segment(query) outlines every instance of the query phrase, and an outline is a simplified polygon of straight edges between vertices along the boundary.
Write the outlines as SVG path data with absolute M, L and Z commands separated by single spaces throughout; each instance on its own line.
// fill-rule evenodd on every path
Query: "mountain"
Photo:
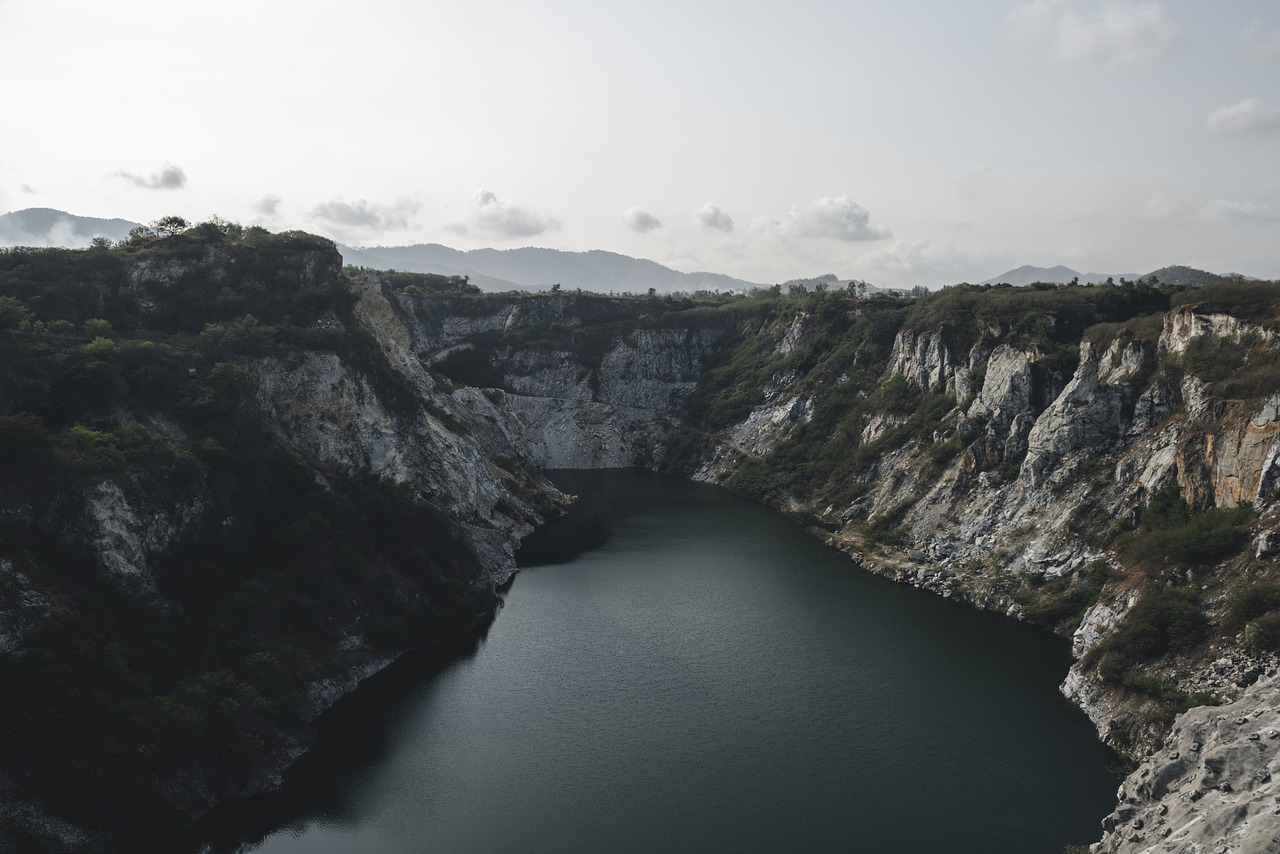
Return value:
M 1181 265 L 1166 266 L 1145 274 L 1080 273 L 1068 267 L 1060 265 L 1046 268 L 1029 265 L 1024 265 L 979 283 L 985 285 L 1006 284 L 1022 286 L 1037 282 L 1066 284 L 1075 279 L 1084 284 L 1100 283 L 1110 279 L 1116 283 L 1122 280 L 1139 281 L 1155 277 L 1161 284 L 1191 287 L 1199 287 L 1228 280 L 1231 276 L 1224 276 Z
M 114 242 L 125 239 L 137 223 L 117 218 L 108 219 L 73 215 L 62 211 L 46 208 L 30 208 L 0 215 L 0 245 L 46 247 L 82 248 L 88 246 L 94 237 L 104 237 Z
M 1233 277 L 1220 275 L 1181 265 L 1174 265 L 1161 268 L 1152 272 L 1141 278 L 1155 277 L 1161 284 L 1177 285 L 1191 287 L 1200 287 L 1211 284 L 1215 284 L 1227 281 Z
M 984 285 L 1007 284 L 1018 286 L 1028 285 L 1035 282 L 1068 283 L 1074 279 L 1084 280 L 1085 276 L 1068 267 L 1060 265 L 1048 268 L 1024 265 L 979 283 Z
M 708 272 L 682 273 L 652 261 L 601 250 L 578 252 L 529 247 L 505 250 L 488 248 L 464 251 L 437 244 L 420 244 L 386 247 L 354 247 L 338 244 L 345 263 L 372 269 L 465 276 L 484 291 L 541 290 L 558 283 L 563 289 L 581 289 L 595 292 L 644 293 L 652 288 L 659 292 L 746 291 L 763 285 L 720 274 Z M 0 215 L 0 245 L 78 248 L 87 247 L 94 236 L 103 236 L 114 242 L 125 239 L 137 223 L 121 219 L 104 219 L 80 216 L 49 208 L 32 208 Z
M 695 292 L 700 290 L 741 291 L 758 288 L 762 285 L 721 274 L 706 272 L 682 273 L 652 261 L 601 250 L 577 252 L 531 247 L 504 250 L 488 248 L 464 251 L 437 244 L 416 244 L 407 246 L 359 248 L 339 245 L 346 263 L 368 268 L 469 276 L 472 283 L 487 291 L 526 289 L 541 290 L 556 284 L 567 290 L 581 289 L 596 292 L 643 293 L 652 288 L 660 292 L 678 291 Z

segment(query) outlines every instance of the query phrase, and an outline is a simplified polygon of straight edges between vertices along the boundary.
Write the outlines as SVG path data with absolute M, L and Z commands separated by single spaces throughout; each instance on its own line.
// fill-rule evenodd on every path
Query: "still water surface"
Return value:
M 1065 643 L 1029 628 L 866 575 L 784 518 L 713 488 L 634 472 L 577 472 L 556 474 L 557 483 L 582 497 L 578 518 L 527 551 L 550 562 L 522 570 L 485 638 L 433 675 L 395 676 L 327 734 L 329 745 L 288 780 L 281 807 L 247 834 L 268 854 L 347 852 L 750 852 L 803 851 L 1061 854 L 1064 844 L 1094 841 L 1117 784 L 1084 716 L 1056 692 L 1069 661 Z M 365 746 L 353 751 L 331 746 L 349 739 Z M 586 542 L 595 546 L 568 560 Z

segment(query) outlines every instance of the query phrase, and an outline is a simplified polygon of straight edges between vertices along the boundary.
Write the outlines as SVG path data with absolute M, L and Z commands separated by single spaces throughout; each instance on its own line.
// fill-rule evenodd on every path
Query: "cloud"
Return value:
M 1205 126 L 1209 132 L 1222 135 L 1241 136 L 1266 136 L 1280 131 L 1280 108 L 1269 106 L 1258 97 L 1247 97 L 1239 102 L 1213 111 L 1206 117 Z
M 418 209 L 417 203 L 407 199 L 401 199 L 391 204 L 370 203 L 363 199 L 351 202 L 341 199 L 332 199 L 316 205 L 310 212 L 310 218 L 325 222 L 337 231 L 341 237 L 350 237 L 408 228 L 410 224 L 409 219 Z M 274 198 L 269 196 L 261 200 L 258 204 Z
M 514 203 L 500 200 L 491 190 L 480 190 L 472 196 L 476 209 L 467 221 L 446 223 L 445 227 L 463 236 L 473 232 L 498 239 L 510 239 L 534 236 L 561 228 L 559 221 L 553 217 L 536 213 Z
M 979 163 L 965 170 L 954 182 L 960 196 L 971 199 L 982 197 L 990 193 L 996 183 L 996 174 L 994 169 L 986 163 Z
M 873 250 L 859 257 L 859 263 L 875 270 L 898 273 L 940 272 L 950 269 L 953 265 L 932 256 L 929 238 L 921 238 L 916 240 L 896 240 L 888 246 Z
M 60 215 L 38 231 L 28 230 L 12 221 L 0 223 L 0 246 L 54 247 L 83 248 L 89 246 L 93 235 L 81 233 L 76 223 L 65 215 Z
M 1114 2 L 1106 4 L 1101 10 L 1085 14 L 1078 10 L 1078 0 L 1034 0 L 1016 7 L 1006 15 L 1004 23 L 1005 36 L 1015 46 L 1036 54 L 1049 53 L 1055 60 L 1067 64 L 1133 65 L 1147 63 L 1166 57 L 1185 44 L 1185 35 L 1166 18 L 1158 1 L 1134 3 Z
M 251 204 L 252 209 L 257 213 L 265 217 L 271 217 L 277 215 L 282 199 L 274 194 L 268 194 Z
M 705 227 L 726 232 L 731 232 L 735 229 L 732 217 L 718 206 L 708 202 L 695 212 L 695 218 Z
M 774 224 L 787 236 L 798 238 L 826 238 L 850 242 L 871 241 L 891 237 L 889 230 L 870 225 L 870 213 L 847 195 L 836 197 L 824 197 L 813 202 L 793 207 L 785 219 Z
M 1280 214 L 1270 204 L 1244 200 L 1217 199 L 1206 203 L 1201 210 L 1201 217 L 1207 221 L 1221 223 L 1260 222 L 1280 222 Z
M 130 181 L 140 188 L 156 190 L 170 190 L 184 188 L 187 183 L 187 177 L 183 169 L 171 164 L 166 164 L 161 170 L 148 176 L 137 175 L 122 169 L 117 171 L 115 175 Z
M 644 233 L 663 227 L 661 221 L 651 213 L 637 207 L 633 207 L 622 215 L 623 222 L 635 232 Z
M 24 183 L 19 186 L 20 193 L 29 194 L 37 194 L 40 192 L 28 184 Z
M 1260 22 L 1254 21 L 1240 36 L 1256 59 L 1266 62 L 1280 62 L 1280 30 L 1263 31 Z

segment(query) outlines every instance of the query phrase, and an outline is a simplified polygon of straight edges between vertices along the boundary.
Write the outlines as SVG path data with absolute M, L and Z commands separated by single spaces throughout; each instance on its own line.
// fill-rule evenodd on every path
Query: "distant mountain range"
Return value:
M 484 290 L 542 289 L 558 283 L 564 289 L 580 289 L 601 292 L 624 292 L 643 293 L 652 288 L 659 292 L 711 290 L 750 290 L 763 285 L 720 274 L 706 272 L 682 273 L 651 261 L 600 250 L 577 252 L 531 247 L 503 250 L 488 248 L 464 251 L 437 244 L 416 244 L 408 246 L 359 248 L 339 246 L 346 263 L 370 268 L 469 276 L 471 282 Z
M 646 293 L 651 287 L 658 292 L 712 290 L 750 290 L 763 285 L 720 274 L 708 272 L 683 273 L 651 261 L 600 250 L 573 252 L 542 248 L 456 250 L 439 244 L 358 248 L 338 244 L 345 263 L 375 269 L 468 276 L 471 282 L 486 291 L 541 289 L 557 284 L 566 289 L 580 289 L 592 291 Z M 125 220 L 85 217 L 46 208 L 32 208 L 0 215 L 0 245 L 85 247 L 98 235 L 118 242 L 139 224 Z
M 565 290 L 582 289 L 596 292 L 645 293 L 651 288 L 659 292 L 713 290 L 751 290 L 765 285 L 711 272 L 682 273 L 652 261 L 601 250 L 578 252 L 539 248 L 457 250 L 440 244 L 425 243 L 405 246 L 356 248 L 339 244 L 345 263 L 373 269 L 467 276 L 471 283 L 488 292 L 547 288 L 558 283 Z M 0 215 L 0 245 L 86 247 L 95 236 L 120 241 L 140 224 L 121 219 L 108 219 L 80 216 L 48 208 L 32 208 Z M 1199 286 L 1232 278 L 1184 266 L 1171 266 L 1143 274 L 1080 273 L 1066 266 L 1042 267 L 1024 265 L 980 283 L 1022 286 L 1036 282 L 1067 283 L 1075 279 L 1082 283 L 1146 279 L 1154 276 L 1163 284 Z M 797 284 L 811 290 L 818 284 L 837 290 L 852 281 L 828 274 L 813 278 L 794 279 L 782 284 L 785 289 Z M 891 290 L 868 285 L 867 293 Z
M 1198 287 L 1230 279 L 1231 275 L 1220 275 L 1181 265 L 1168 266 L 1145 274 L 1124 274 L 1080 273 L 1066 266 L 1042 267 L 1024 265 L 980 283 L 985 285 L 1004 284 L 1022 286 L 1038 282 L 1051 283 L 1068 283 L 1075 279 L 1082 284 L 1105 282 L 1108 278 L 1118 283 L 1121 279 L 1133 281 L 1155 278 L 1162 284 L 1192 287 Z

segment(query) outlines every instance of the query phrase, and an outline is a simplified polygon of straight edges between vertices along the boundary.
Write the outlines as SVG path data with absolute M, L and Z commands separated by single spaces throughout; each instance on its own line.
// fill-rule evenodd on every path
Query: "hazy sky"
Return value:
M 0 158 L 0 211 L 49 206 L 83 215 L 148 221 L 170 213 L 306 229 L 357 245 L 439 242 L 460 248 L 534 246 L 618 251 L 686 270 L 715 270 L 766 283 L 829 272 L 895 286 L 981 280 L 1018 264 L 1067 264 L 1085 272 L 1139 273 L 1170 263 L 1280 278 L 1280 3 L 1275 0 L 1119 0 L 956 0 L 607 3 L 583 0 L 365 0 L 350 2 L 0 0 L 0 80 L 5 81 Z

